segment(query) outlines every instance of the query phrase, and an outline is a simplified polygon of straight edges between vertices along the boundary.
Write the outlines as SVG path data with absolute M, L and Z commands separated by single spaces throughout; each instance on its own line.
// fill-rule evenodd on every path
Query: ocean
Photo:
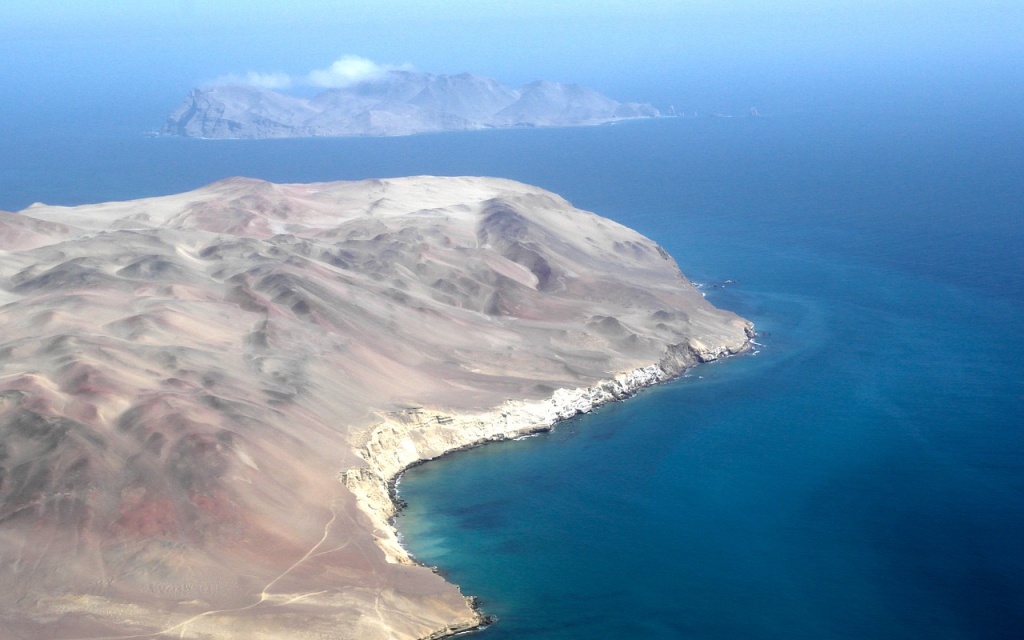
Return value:
M 421 174 L 502 176 L 550 188 L 575 204 L 637 229 L 662 244 L 714 303 L 753 320 L 759 333 L 755 351 L 694 369 L 682 378 L 560 424 L 549 434 L 465 451 L 408 471 L 399 488 L 408 506 L 396 521 L 408 548 L 498 618 L 480 639 L 657 638 L 741 639 L 1024 638 L 1024 122 L 1013 112 L 952 113 L 939 109 L 874 110 L 864 107 L 727 118 L 669 118 L 593 128 L 470 132 L 383 139 L 212 141 L 151 138 L 123 128 L 11 131 L 0 142 L 0 210 L 18 210 L 32 203 L 73 204 L 177 193 L 233 174 L 297 182 Z

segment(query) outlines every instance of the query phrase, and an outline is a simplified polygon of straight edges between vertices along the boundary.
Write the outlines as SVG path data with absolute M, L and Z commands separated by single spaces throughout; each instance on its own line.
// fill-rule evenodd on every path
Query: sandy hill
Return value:
M 582 210 L 539 188 L 499 179 L 415 177 L 391 180 L 281 185 L 237 177 L 173 196 L 73 207 L 33 206 L 17 214 L 0 213 L 0 630 L 2 638 L 150 637 L 161 632 L 184 638 L 416 638 L 474 626 L 480 620 L 455 586 L 410 560 L 395 542 L 386 484 L 404 465 L 462 446 L 539 428 L 677 373 L 690 364 L 741 351 L 749 342 L 750 323 L 708 304 L 659 245 L 618 224 Z

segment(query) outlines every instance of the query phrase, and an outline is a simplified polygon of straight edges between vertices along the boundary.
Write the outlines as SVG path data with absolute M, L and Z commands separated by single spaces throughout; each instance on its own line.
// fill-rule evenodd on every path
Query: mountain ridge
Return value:
M 659 111 L 649 104 L 619 102 L 582 85 L 537 80 L 514 90 L 494 79 L 467 73 L 448 75 L 394 69 L 377 78 L 342 88 L 328 89 L 308 99 L 247 85 L 220 85 L 193 89 L 183 103 L 169 116 L 159 132 L 164 135 L 210 138 L 264 138 L 409 135 L 424 132 L 499 128 L 563 126 L 590 126 L 629 119 L 661 116 Z

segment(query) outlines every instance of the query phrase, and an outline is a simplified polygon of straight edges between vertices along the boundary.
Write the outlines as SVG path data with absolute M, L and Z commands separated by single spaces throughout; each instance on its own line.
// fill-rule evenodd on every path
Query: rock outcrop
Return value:
M 390 71 L 381 78 L 365 81 L 350 87 L 327 90 L 309 100 L 257 87 L 228 85 L 193 90 L 179 108 L 173 112 L 161 129 L 162 134 L 206 138 L 274 138 L 328 136 L 391 136 L 438 131 L 494 128 L 597 125 L 624 119 L 659 116 L 659 112 L 649 104 L 620 103 L 591 89 L 577 85 L 540 81 L 513 90 L 495 80 L 469 74 L 450 76 L 407 71 Z
M 401 545 L 391 521 L 397 513 L 393 484 L 402 471 L 414 465 L 437 458 L 451 452 L 548 430 L 558 422 L 592 410 L 607 403 L 626 399 L 645 387 L 669 380 L 695 364 L 735 354 L 735 347 L 721 347 L 714 353 L 702 352 L 691 346 L 672 345 L 659 362 L 623 373 L 588 387 L 556 390 L 548 399 L 529 401 L 509 401 L 494 410 L 480 413 L 451 414 L 413 409 L 392 413 L 365 434 L 365 443 L 357 447 L 357 453 L 368 464 L 342 472 L 341 479 L 357 497 L 360 505 L 374 523 L 377 542 L 392 563 L 415 564 L 414 560 Z

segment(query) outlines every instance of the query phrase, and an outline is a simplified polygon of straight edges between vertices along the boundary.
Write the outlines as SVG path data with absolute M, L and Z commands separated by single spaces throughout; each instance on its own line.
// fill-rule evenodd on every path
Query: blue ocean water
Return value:
M 25 131 L 1 139 L 0 209 L 17 210 L 35 201 L 70 204 L 156 195 L 189 189 L 232 174 L 298 182 L 429 173 L 495 175 L 537 184 L 645 233 L 666 247 L 714 303 L 752 319 L 760 332 L 756 353 L 694 369 L 688 376 L 558 426 L 552 434 L 466 451 L 409 471 L 400 486 L 408 507 L 397 522 L 408 547 L 499 618 L 480 638 L 746 638 L 1024 638 L 1024 124 L 1018 114 L 972 113 L 969 118 L 925 109 L 894 113 L 849 109 L 740 118 L 667 119 L 596 128 L 482 132 L 363 140 L 203 141 L 148 138 L 126 131 Z
M 400 487 L 409 507 L 398 521 L 410 550 L 482 600 L 482 610 L 499 618 L 482 638 L 706 638 L 711 639 L 1024 638 L 1024 270 L 1024 156 L 1020 124 L 869 118 L 674 123 L 622 133 L 646 149 L 606 173 L 629 172 L 631 187 L 605 185 L 599 210 L 660 240 L 698 282 L 736 284 L 706 288 L 708 298 L 753 320 L 761 333 L 757 353 L 695 369 L 684 378 L 562 425 L 550 435 L 472 450 L 408 471 Z

